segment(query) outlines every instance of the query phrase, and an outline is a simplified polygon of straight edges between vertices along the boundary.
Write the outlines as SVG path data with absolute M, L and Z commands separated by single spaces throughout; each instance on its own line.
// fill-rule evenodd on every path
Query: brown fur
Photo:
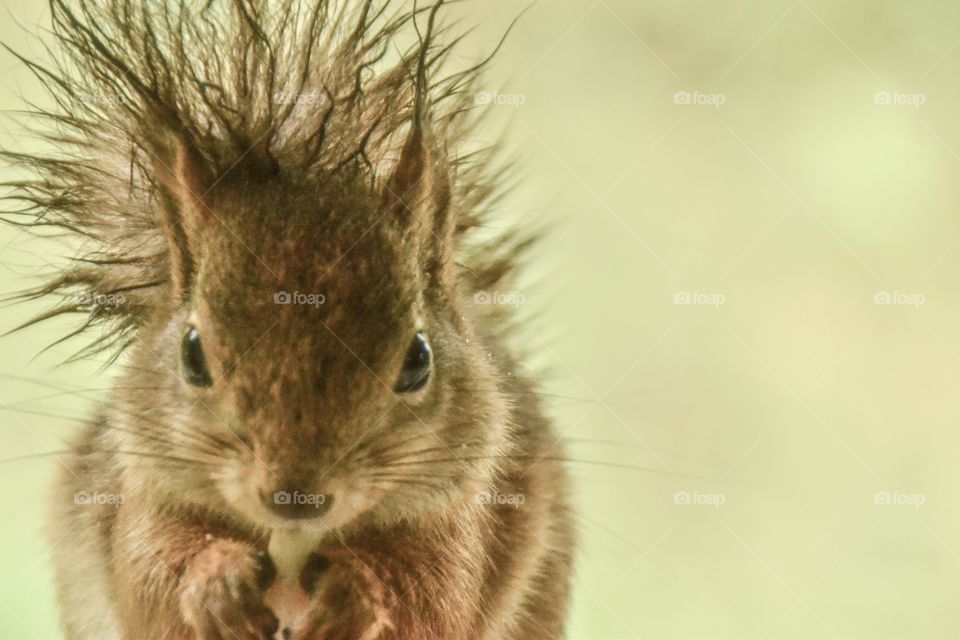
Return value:
M 257 494 L 290 487 L 334 496 L 316 553 L 328 561 L 294 635 L 300 639 L 562 638 L 573 548 L 565 475 L 532 387 L 503 343 L 507 320 L 489 306 L 473 304 L 474 292 L 500 283 L 511 273 L 517 242 L 502 238 L 499 252 L 472 242 L 469 234 L 495 199 L 497 175 L 488 157 L 463 150 L 473 122 L 469 105 L 478 67 L 435 80 L 451 48 L 437 43 L 439 4 L 407 12 L 387 3 L 213 1 L 208 3 L 52 2 L 57 48 L 50 68 L 30 63 L 58 99 L 58 111 L 38 114 L 56 127 L 47 139 L 59 145 L 59 156 L 7 156 L 29 165 L 35 177 L 10 185 L 24 208 L 7 216 L 37 229 L 49 225 L 86 236 L 85 251 L 67 271 L 31 295 L 61 294 L 62 302 L 44 317 L 80 310 L 90 313 L 82 329 L 102 326 L 88 352 L 113 346 L 124 358 L 125 374 L 93 424 L 79 439 L 55 507 L 54 554 L 67 638 L 267 638 L 278 624 L 263 599 L 270 572 L 264 554 L 271 529 L 289 524 L 260 504 Z M 393 386 L 414 332 L 428 334 L 435 360 L 427 388 L 404 397 Z M 213 385 L 207 389 L 187 385 L 180 371 L 179 346 L 187 323 L 199 329 Z M 323 294 L 322 305 L 275 304 L 279 291 Z M 416 43 L 392 65 L 382 61 L 402 33 L 416 31 Z M 122 505 L 73 504 L 78 491 L 121 496 Z M 490 494 L 523 496 L 523 504 L 492 504 L 477 497 Z M 323 96 L 319 105 L 277 99 L 281 96 Z M 77 99 L 110 93 L 113 105 Z

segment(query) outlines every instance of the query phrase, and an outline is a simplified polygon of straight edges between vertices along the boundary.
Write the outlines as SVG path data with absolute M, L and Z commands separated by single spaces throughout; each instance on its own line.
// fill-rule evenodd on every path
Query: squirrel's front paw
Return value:
M 311 597 L 311 604 L 308 613 L 296 626 L 292 635 L 297 640 L 381 640 L 392 637 L 391 611 L 395 603 L 394 595 L 369 567 L 360 562 L 332 561 L 315 554 L 308 563 L 301 577 L 301 585 Z
M 264 602 L 264 592 L 274 578 L 273 566 L 266 553 L 258 552 L 249 545 L 231 540 L 217 540 L 194 558 L 184 577 L 184 587 L 180 599 L 180 607 L 183 618 L 194 631 L 198 640 L 270 640 L 278 630 L 278 620 Z

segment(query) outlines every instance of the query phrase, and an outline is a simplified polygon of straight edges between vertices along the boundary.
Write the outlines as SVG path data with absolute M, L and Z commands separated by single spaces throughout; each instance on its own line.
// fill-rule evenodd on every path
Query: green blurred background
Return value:
M 960 216 L 954 211 L 960 190 L 960 3 L 952 1 L 834 0 L 542 0 L 531 8 L 503 49 L 479 102 L 490 113 L 491 133 L 508 121 L 524 172 L 500 222 L 521 219 L 552 230 L 535 253 L 522 294 L 536 365 L 549 371 L 550 407 L 574 457 L 581 542 L 570 638 L 960 638 L 960 518 L 955 507 L 960 476 Z M 3 458 L 56 449 L 111 381 L 98 362 L 56 367 L 69 350 L 36 354 L 67 326 L 54 323 L 0 340 L 0 448 Z M 0 638 L 58 638 L 49 565 L 40 534 L 45 500 L 55 463 L 48 459 L 0 464 Z M 66 250 L 0 229 L 0 288 L 6 293 L 35 282 L 35 273 Z M 475 0 L 451 10 L 479 26 L 463 51 L 468 57 L 489 49 L 525 3 Z M 2 40 L 26 51 L 39 50 L 22 32 L 43 29 L 47 17 L 43 2 L 4 0 L 9 16 L 0 28 Z M 36 84 L 13 57 L 3 52 L 0 107 L 21 107 L 20 95 L 40 99 Z M 18 306 L 2 310 L 6 329 L 42 307 Z M 0 125 L 3 145 L 27 143 L 8 117 Z M 54 395 L 50 383 L 90 392 Z

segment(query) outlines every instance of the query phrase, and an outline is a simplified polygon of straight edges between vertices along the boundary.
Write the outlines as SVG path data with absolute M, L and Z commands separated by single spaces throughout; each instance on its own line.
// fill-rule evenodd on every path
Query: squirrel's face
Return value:
M 161 378 L 159 397 L 152 397 L 159 423 L 170 428 L 162 454 L 197 461 L 172 473 L 157 459 L 154 481 L 191 501 L 238 516 L 257 526 L 326 529 L 345 526 L 362 516 L 374 518 L 415 517 L 454 500 L 467 500 L 485 485 L 496 458 L 506 447 L 506 408 L 490 363 L 462 310 L 448 233 L 436 220 L 384 211 L 383 198 L 358 184 L 292 184 L 240 173 L 219 183 L 203 201 L 209 221 L 188 231 L 190 238 L 190 283 L 181 301 L 157 327 L 140 360 L 155 363 Z M 131 395 L 131 402 L 145 402 L 146 395 Z M 136 444 L 151 447 L 149 436 Z

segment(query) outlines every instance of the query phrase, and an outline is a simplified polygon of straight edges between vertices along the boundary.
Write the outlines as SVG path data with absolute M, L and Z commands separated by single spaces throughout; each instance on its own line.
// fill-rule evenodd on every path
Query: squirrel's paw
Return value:
M 394 595 L 368 566 L 357 560 L 332 561 L 316 554 L 309 561 L 301 577 L 301 584 L 311 596 L 310 609 L 293 631 L 292 637 L 298 640 L 382 640 L 392 637 L 391 611 L 396 603 Z
M 199 640 L 270 640 L 278 629 L 278 620 L 264 602 L 264 593 L 274 578 L 275 571 L 267 555 L 244 543 L 228 540 L 218 540 L 195 557 L 184 577 L 184 587 L 180 599 L 180 607 L 183 618 L 194 631 Z

